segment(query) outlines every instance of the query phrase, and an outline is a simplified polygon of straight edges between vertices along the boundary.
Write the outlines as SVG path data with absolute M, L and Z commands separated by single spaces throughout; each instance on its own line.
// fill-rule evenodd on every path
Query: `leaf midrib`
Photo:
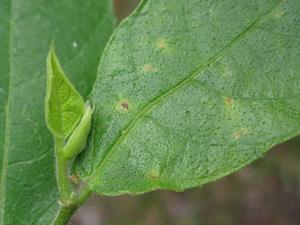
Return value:
M 109 160 L 111 156 L 137 123 L 141 119 L 145 116 L 144 115 L 154 107 L 181 88 L 186 84 L 193 80 L 196 76 L 206 69 L 209 65 L 215 62 L 225 54 L 229 51 L 245 37 L 249 34 L 254 30 L 278 8 L 285 0 L 282 0 L 277 2 L 275 5 L 265 12 L 259 17 L 248 27 L 242 32 L 238 35 L 228 44 L 216 54 L 210 58 L 207 62 L 199 67 L 193 72 L 184 79 L 160 95 L 155 98 L 151 101 L 139 111 L 122 131 L 120 136 L 116 138 L 116 140 L 112 143 L 111 147 L 107 151 L 107 152 L 96 168 L 86 180 L 90 185 L 95 178 L 100 175 L 102 169 Z M 142 7 L 138 8 L 141 9 Z
M 11 79 L 11 54 L 10 50 L 12 45 L 12 33 L 13 25 L 12 21 L 13 9 L 13 0 L 11 0 L 10 3 L 10 10 L 9 15 L 10 19 L 9 24 L 9 29 L 8 34 L 9 32 L 8 43 L 8 53 L 7 51 L 8 59 L 8 74 L 7 72 L 8 78 L 8 83 L 7 98 L 5 106 L 5 116 L 4 137 L 4 144 L 3 148 L 2 165 L 1 175 L 0 190 L 0 224 L 4 224 L 5 206 L 5 197 L 6 181 L 8 158 L 9 133 L 10 123 L 9 124 L 10 116 L 9 118 L 11 105 L 10 100 L 11 82 L 10 77 Z

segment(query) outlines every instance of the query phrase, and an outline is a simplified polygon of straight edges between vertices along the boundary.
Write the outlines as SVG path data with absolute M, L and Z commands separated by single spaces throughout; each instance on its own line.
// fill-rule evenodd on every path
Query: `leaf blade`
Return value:
M 224 2 L 194 1 L 187 3 L 179 1 L 164 2 L 158 1 L 144 1 L 135 14 L 120 26 L 101 61 L 99 74 L 92 96 L 96 102 L 95 117 L 100 117 L 95 123 L 90 153 L 86 153 L 78 163 L 81 177 L 89 183 L 91 189 L 101 194 L 114 195 L 125 193 L 143 193 L 157 188 L 180 190 L 202 184 L 233 172 L 261 156 L 272 146 L 299 134 L 299 92 L 299 65 L 296 54 L 290 54 L 291 45 L 296 53 L 300 43 L 295 37 L 300 36 L 295 21 L 299 20 L 296 10 L 299 5 L 294 1 L 265 1 L 258 4 L 254 1 L 228 1 Z M 282 27 L 289 27 L 288 31 Z

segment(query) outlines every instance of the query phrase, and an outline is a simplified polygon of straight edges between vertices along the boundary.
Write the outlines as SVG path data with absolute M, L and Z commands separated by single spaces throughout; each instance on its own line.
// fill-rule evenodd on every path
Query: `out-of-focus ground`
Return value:
M 157 191 L 142 195 L 136 196 L 102 197 L 94 195 L 80 209 L 73 218 L 70 224 L 75 225 L 202 225 L 206 224 L 217 225 L 300 225 L 300 137 L 299 137 L 273 148 L 264 158 L 258 160 L 249 166 L 240 171 L 215 182 L 205 185 L 200 188 L 196 188 L 188 190 L 182 193 L 177 193 L 165 191 Z M 130 11 L 136 6 L 138 0 L 115 0 L 115 7 L 119 20 L 127 16 Z

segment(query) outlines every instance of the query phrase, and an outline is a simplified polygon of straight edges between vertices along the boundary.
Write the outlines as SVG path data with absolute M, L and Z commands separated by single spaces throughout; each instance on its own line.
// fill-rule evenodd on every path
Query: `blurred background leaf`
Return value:
M 70 224 L 75 225 L 205 225 L 299 225 L 300 215 L 300 136 L 275 147 L 266 156 L 240 171 L 215 182 L 207 184 L 200 188 L 196 188 L 180 193 L 164 191 L 159 191 L 137 196 L 133 196 L 103 197 L 94 195 L 75 215 Z M 115 0 L 115 11 L 120 21 L 129 14 L 139 2 L 138 0 Z

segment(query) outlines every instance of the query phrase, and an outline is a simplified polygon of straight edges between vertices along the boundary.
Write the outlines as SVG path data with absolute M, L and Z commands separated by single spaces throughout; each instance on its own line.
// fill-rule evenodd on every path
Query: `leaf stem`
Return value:
M 55 138 L 56 165 L 57 173 L 57 181 L 60 193 L 61 199 L 62 202 L 66 202 L 70 201 L 71 193 L 71 187 L 70 182 L 68 176 L 69 169 L 68 166 L 68 161 L 64 160 L 60 153 L 63 147 L 63 139 L 57 138 Z
M 91 194 L 92 193 L 90 189 L 89 190 L 86 186 L 82 188 L 76 197 L 74 201 L 74 203 L 78 204 L 80 205 L 84 203 L 85 201 Z
M 63 157 L 62 152 L 64 144 L 64 140 L 60 138 L 55 138 L 55 148 L 56 164 L 57 174 L 56 172 L 57 182 L 60 194 L 60 207 L 57 215 L 55 219 L 52 224 L 55 225 L 67 225 L 72 216 L 80 205 L 83 204 L 86 199 L 90 196 L 91 192 L 87 186 L 82 187 L 77 194 L 73 186 L 70 181 L 69 176 L 69 163 L 71 162 Z
M 68 224 L 68 223 L 77 209 L 78 209 L 80 205 L 74 204 L 70 205 L 61 205 L 57 215 L 52 225 L 64 225 Z

